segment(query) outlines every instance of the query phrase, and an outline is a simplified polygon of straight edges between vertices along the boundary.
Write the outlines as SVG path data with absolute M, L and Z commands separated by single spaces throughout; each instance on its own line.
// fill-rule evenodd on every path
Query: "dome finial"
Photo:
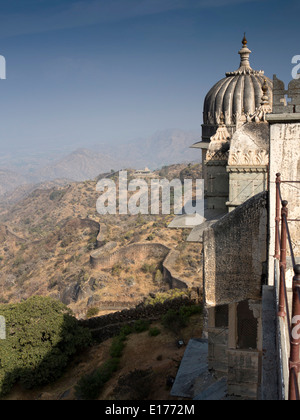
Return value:
M 269 98 L 268 93 L 269 89 L 267 84 L 267 80 L 265 78 L 262 88 L 263 93 L 261 105 L 269 105 Z
M 262 87 L 262 89 L 263 95 L 261 100 L 261 104 L 259 108 L 257 108 L 254 114 L 248 116 L 247 121 L 250 122 L 252 121 L 257 123 L 262 122 L 266 122 L 266 115 L 272 113 L 272 108 L 268 94 L 269 89 L 266 78 Z
M 251 68 L 250 64 L 249 59 L 251 52 L 251 51 L 247 46 L 248 42 L 246 38 L 246 33 L 244 33 L 244 37 L 242 41 L 243 46 L 241 50 L 239 52 L 241 59 L 240 68 Z
M 228 72 L 226 73 L 226 77 L 230 77 L 244 74 L 252 75 L 256 75 L 263 76 L 265 72 L 261 71 L 256 71 L 252 69 L 250 63 L 249 58 L 252 51 L 248 48 L 247 43 L 248 45 L 248 41 L 246 37 L 246 33 L 245 31 L 244 36 L 242 42 L 242 47 L 239 52 L 238 52 L 241 58 L 240 65 L 240 66 L 237 71 L 232 72 Z

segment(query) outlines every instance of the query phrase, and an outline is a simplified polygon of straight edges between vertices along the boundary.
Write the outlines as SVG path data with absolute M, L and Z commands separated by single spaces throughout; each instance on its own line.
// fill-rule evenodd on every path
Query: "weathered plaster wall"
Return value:
M 206 191 L 207 207 L 209 209 L 223 209 L 226 213 L 227 209 L 226 204 L 229 196 L 229 175 L 226 171 L 226 161 L 212 162 L 206 163 L 207 177 Z
M 205 301 L 207 306 L 223 305 L 248 299 L 259 299 L 261 295 L 261 288 L 264 280 L 267 257 L 267 193 L 261 193 L 252 198 L 224 217 L 204 232 L 204 285 Z
M 260 360 L 261 356 L 259 352 L 251 351 L 241 351 L 233 349 L 228 349 L 228 393 L 256 400 L 258 395 L 258 380 L 259 382 L 258 374 L 260 367 Z
M 230 211 L 247 200 L 251 197 L 259 193 L 267 190 L 267 174 L 269 159 L 269 125 L 264 122 L 259 123 L 249 122 L 235 132 L 231 142 L 227 170 L 229 173 L 229 201 L 227 204 Z
M 270 246 L 269 250 L 270 256 L 270 271 L 274 265 L 273 259 L 275 247 L 275 219 L 276 197 L 276 189 L 275 185 L 276 173 L 281 173 L 281 179 L 285 181 L 291 181 L 289 180 L 300 181 L 300 123 L 289 122 L 289 115 L 277 116 L 282 119 L 286 118 L 286 122 L 271 123 L 270 134 Z M 289 218 L 294 219 L 299 219 L 300 211 L 300 184 L 288 184 L 284 183 L 281 185 L 282 199 L 288 201 Z M 294 248 L 295 256 L 300 256 L 300 222 L 290 222 L 289 225 Z M 272 284 L 273 276 L 270 275 L 270 284 Z M 276 119 L 276 115 L 272 115 L 272 118 Z M 296 114 L 290 114 L 293 116 Z
M 227 169 L 229 173 L 229 183 L 230 187 L 229 202 L 227 203 L 229 211 L 233 210 L 238 206 L 253 196 L 259 193 L 267 190 L 268 183 L 267 180 L 267 167 L 263 168 L 264 167 L 251 167 L 247 168 L 237 167 L 228 167 Z

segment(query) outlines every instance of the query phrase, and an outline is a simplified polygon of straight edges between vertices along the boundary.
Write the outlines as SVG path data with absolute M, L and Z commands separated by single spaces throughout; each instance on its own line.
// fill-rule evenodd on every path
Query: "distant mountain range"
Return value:
M 9 169 L 3 168 L 2 170 L 0 167 L 0 196 L 3 196 L 5 193 L 14 189 L 18 186 L 27 183 L 26 177 L 23 176 Z
M 3 200 L 5 194 L 21 186 L 33 184 L 43 183 L 60 179 L 66 182 L 75 181 L 82 181 L 92 179 L 105 172 L 129 168 L 142 169 L 148 167 L 153 170 L 166 165 L 196 161 L 200 161 L 201 157 L 200 151 L 196 153 L 189 147 L 194 143 L 199 140 L 199 134 L 191 131 L 177 130 L 167 130 L 157 132 L 151 137 L 130 142 L 110 145 L 106 144 L 77 149 L 73 152 L 57 159 L 53 161 L 53 157 L 48 161 L 43 157 L 40 161 L 37 155 L 33 157 L 34 165 L 28 164 L 22 167 L 21 163 L 15 158 L 10 162 L 8 158 L 6 161 L 0 160 L 0 196 Z

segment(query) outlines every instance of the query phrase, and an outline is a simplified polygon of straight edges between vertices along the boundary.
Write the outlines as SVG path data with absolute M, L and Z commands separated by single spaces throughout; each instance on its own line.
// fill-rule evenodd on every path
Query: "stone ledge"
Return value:
M 267 115 L 267 121 L 271 124 L 286 122 L 299 122 L 300 124 L 300 113 L 283 113 L 281 114 L 271 114 Z
M 228 167 L 226 169 L 228 173 L 262 173 L 267 172 L 268 168 L 267 166 L 226 166 Z

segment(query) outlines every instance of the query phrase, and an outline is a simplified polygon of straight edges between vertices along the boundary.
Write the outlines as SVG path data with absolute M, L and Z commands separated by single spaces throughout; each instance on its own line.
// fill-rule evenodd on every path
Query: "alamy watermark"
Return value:
M 6 338 L 6 322 L 5 317 L 1 316 L 0 317 L 0 340 L 5 340 Z
M 299 340 L 300 338 L 300 316 L 295 316 L 294 318 L 293 316 L 292 323 L 294 324 L 298 323 L 297 324 L 292 330 L 292 336 L 294 340 Z
M 151 179 L 148 184 L 145 179 L 134 179 L 128 182 L 128 175 L 127 171 L 120 171 L 117 183 L 111 179 L 102 179 L 97 183 L 96 190 L 102 193 L 98 199 L 96 207 L 99 214 L 104 215 L 108 214 L 113 215 L 119 214 L 122 215 L 136 215 L 140 214 L 147 215 L 167 215 L 171 214 L 180 215 L 193 215 L 204 216 L 204 179 L 198 179 L 197 180 L 187 179 L 183 180 L 177 179 L 170 181 L 166 179 Z
M 292 64 L 296 64 L 297 65 L 293 67 L 292 71 L 292 75 L 293 79 L 297 80 L 300 79 L 300 72 L 299 74 L 300 68 L 300 55 L 295 55 L 292 59 Z
M 6 78 L 6 60 L 4 56 L 0 55 L 0 79 L 5 80 Z

